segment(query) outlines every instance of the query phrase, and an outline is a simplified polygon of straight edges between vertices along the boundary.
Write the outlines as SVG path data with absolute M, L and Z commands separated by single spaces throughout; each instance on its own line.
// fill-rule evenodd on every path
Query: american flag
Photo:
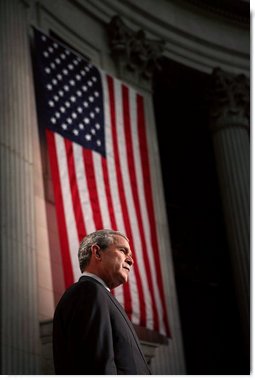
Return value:
M 146 130 L 146 117 L 143 96 L 131 87 L 89 63 L 82 57 L 63 44 L 35 29 L 35 43 L 37 63 L 37 84 L 40 88 L 39 101 L 41 105 L 38 118 L 45 128 L 50 162 L 63 263 L 63 269 L 66 288 L 80 277 L 80 273 L 77 255 L 79 243 L 85 235 L 98 229 L 107 228 L 123 231 L 129 238 L 135 264 L 127 284 L 114 289 L 114 294 L 125 309 L 131 321 L 135 324 L 158 332 L 163 335 L 170 336 L 161 270 L 161 266 L 154 209 Z

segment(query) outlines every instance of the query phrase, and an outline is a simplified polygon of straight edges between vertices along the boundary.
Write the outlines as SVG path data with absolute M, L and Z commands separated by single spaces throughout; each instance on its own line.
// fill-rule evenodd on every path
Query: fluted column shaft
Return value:
M 32 146 L 33 142 L 33 130 L 36 126 L 31 63 L 28 40 L 27 14 L 25 2 L 18 0 L 0 0 L 0 81 L 1 85 L 0 98 L 0 190 L 1 276 L 0 298 L 1 306 L 1 374 L 38 374 L 39 338 L 37 302 L 37 292 L 35 250 L 35 231 Z
M 250 318 L 250 152 L 249 129 L 249 81 L 245 76 L 241 75 L 234 76 L 226 73 L 217 68 L 213 73 L 212 80 L 211 128 L 212 130 L 215 154 L 223 207 L 230 251 L 237 294 L 247 354 L 249 354 Z

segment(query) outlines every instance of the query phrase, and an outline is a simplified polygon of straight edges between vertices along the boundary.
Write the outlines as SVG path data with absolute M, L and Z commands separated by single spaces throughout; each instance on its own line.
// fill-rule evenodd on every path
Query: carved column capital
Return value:
M 250 89 L 249 80 L 244 74 L 234 75 L 226 72 L 219 68 L 215 68 L 212 74 L 210 104 L 210 125 L 213 130 L 230 127 L 242 127 L 249 130 L 250 102 Z
M 163 53 L 165 42 L 162 40 L 151 40 L 147 38 L 145 32 L 142 30 L 134 31 L 127 26 L 120 17 L 116 15 L 111 20 L 107 27 L 109 42 L 113 57 L 123 64 L 124 63 L 126 69 L 132 72 L 136 72 L 145 79 L 150 79 L 154 70 L 160 68 L 159 60 Z

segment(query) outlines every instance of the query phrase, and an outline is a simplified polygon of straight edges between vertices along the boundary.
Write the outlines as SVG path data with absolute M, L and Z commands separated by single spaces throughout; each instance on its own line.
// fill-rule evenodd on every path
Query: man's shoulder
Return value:
M 82 288 L 87 287 L 85 288 L 93 289 L 97 291 L 106 291 L 106 289 L 103 285 L 103 284 L 98 281 L 98 280 L 94 278 L 89 276 L 84 275 L 79 278 L 79 279 L 74 285 L 75 288 Z
M 67 301 L 71 299 L 75 300 L 76 299 L 83 299 L 81 298 L 87 299 L 91 298 L 95 299 L 101 295 L 105 295 L 107 292 L 103 285 L 93 278 L 86 276 L 82 276 L 79 280 L 70 286 L 64 293 L 59 302 L 62 303 Z

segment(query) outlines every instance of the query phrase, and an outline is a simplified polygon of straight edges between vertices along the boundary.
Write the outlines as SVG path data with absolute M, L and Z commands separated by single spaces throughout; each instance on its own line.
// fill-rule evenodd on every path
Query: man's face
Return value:
M 119 235 L 114 235 L 114 242 L 110 245 L 106 249 L 102 250 L 101 259 L 102 257 L 101 268 L 101 276 L 102 278 L 110 289 L 114 288 L 126 282 L 127 282 L 129 273 L 133 264 L 132 254 L 130 248 L 128 241 L 123 237 Z

